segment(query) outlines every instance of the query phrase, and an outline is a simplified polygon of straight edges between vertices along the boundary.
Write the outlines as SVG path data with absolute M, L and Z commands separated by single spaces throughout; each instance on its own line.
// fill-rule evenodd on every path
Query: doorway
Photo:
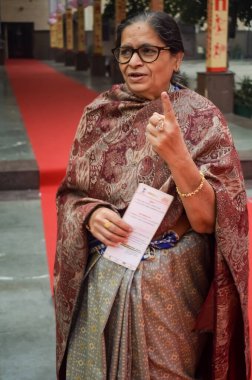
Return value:
M 8 58 L 33 58 L 33 41 L 34 23 L 25 23 L 14 22 L 12 23 L 5 23 L 4 28 L 7 41 Z

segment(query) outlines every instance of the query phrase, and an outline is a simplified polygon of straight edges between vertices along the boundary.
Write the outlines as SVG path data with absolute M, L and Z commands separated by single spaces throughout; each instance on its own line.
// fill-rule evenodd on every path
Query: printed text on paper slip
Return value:
M 104 257 L 118 264 L 126 267 L 132 270 L 136 269 L 152 238 L 157 230 L 173 199 L 173 196 L 141 183 L 138 187 L 125 213 L 123 219 L 134 229 L 128 240 L 127 244 L 121 244 L 117 247 L 107 247 L 104 253 Z

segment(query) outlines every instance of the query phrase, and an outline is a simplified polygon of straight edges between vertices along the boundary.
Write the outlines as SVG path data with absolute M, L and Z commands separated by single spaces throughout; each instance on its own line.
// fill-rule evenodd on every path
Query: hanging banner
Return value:
M 55 23 L 50 25 L 50 47 L 52 48 L 56 48 L 57 46 L 57 23 Z
M 164 1 L 162 0 L 151 0 L 151 2 L 150 7 L 152 11 L 163 11 L 164 9 Z
M 78 52 L 85 52 L 86 49 L 85 44 L 85 33 L 84 14 L 84 9 L 83 5 L 78 5 L 77 12 L 78 26 L 77 30 L 78 48 Z
M 62 49 L 64 48 L 63 28 L 63 16 L 61 12 L 57 12 L 57 24 L 56 22 L 57 28 L 57 48 Z
M 228 37 L 228 0 L 208 0 L 207 19 L 208 28 L 207 31 L 207 71 L 212 72 L 223 72 L 227 71 L 227 59 Z
M 69 50 L 73 50 L 73 15 L 71 7 L 66 10 L 66 49 Z
M 120 24 L 122 20 L 124 20 L 126 17 L 126 0 L 117 0 L 115 3 L 116 8 L 115 13 L 115 24 L 116 26 Z
M 93 44 L 94 49 L 93 52 L 95 54 L 101 54 L 101 56 L 103 52 L 102 45 L 102 26 L 101 7 L 101 1 L 99 0 L 94 0 L 94 5 L 93 9 L 94 15 L 93 20 L 94 18 L 94 24 L 93 39 L 94 37 Z

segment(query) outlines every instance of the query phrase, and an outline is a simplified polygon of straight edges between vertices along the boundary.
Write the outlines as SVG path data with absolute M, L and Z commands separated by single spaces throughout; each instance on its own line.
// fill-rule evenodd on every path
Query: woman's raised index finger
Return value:
M 170 120 L 171 118 L 175 118 L 175 115 L 173 110 L 172 105 L 170 101 L 169 96 L 166 91 L 161 93 L 161 98 L 165 119 L 169 119 Z

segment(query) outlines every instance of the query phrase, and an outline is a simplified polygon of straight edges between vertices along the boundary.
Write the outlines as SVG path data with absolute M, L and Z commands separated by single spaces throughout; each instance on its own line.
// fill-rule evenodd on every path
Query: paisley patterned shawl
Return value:
M 73 144 L 67 172 L 57 194 L 58 224 L 57 249 L 55 264 L 55 296 L 57 339 L 57 371 L 59 379 L 65 379 L 63 360 L 70 328 L 77 306 L 87 259 L 87 236 L 84 223 L 91 211 L 98 205 L 103 204 L 115 210 L 124 210 L 128 205 L 137 186 L 140 181 L 174 195 L 174 200 L 157 233 L 159 235 L 175 224 L 183 211 L 182 204 L 175 190 L 175 185 L 170 176 L 169 168 L 155 152 L 145 138 L 145 129 L 149 118 L 154 111 L 162 113 L 162 109 L 160 99 L 152 101 L 137 98 L 127 90 L 126 85 L 114 85 L 112 89 L 102 94 L 84 110 Z M 187 145 L 193 159 L 214 189 L 216 194 L 217 213 L 215 237 L 216 244 L 215 255 L 215 269 L 213 285 L 214 299 L 214 326 L 213 379 L 228 379 L 229 358 L 232 335 L 238 320 L 243 322 L 247 376 L 249 380 L 250 362 L 248 320 L 247 308 L 248 302 L 248 228 L 247 203 L 240 163 L 224 118 L 218 109 L 209 101 L 189 89 L 183 89 L 169 95 Z M 240 311 L 244 318 L 238 318 Z

